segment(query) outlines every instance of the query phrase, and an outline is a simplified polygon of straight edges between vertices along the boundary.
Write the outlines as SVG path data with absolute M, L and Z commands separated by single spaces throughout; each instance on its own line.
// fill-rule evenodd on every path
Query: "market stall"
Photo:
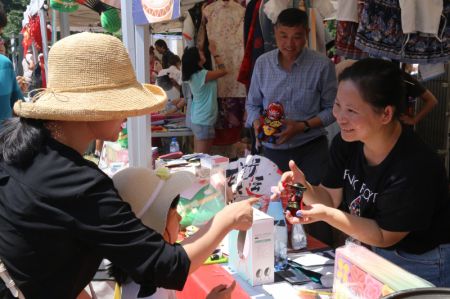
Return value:
M 299 267 L 308 268 L 303 273 L 310 271 L 319 273 L 322 277 L 329 277 L 328 281 L 314 281 L 314 273 L 309 272 L 308 280 L 305 284 L 314 294 L 328 296 L 331 290 L 344 298 L 350 293 L 357 298 L 373 298 L 414 287 L 431 287 L 432 285 L 422 280 L 413 277 L 397 268 L 389 268 L 397 274 L 390 278 L 386 271 L 380 274 L 373 268 L 366 268 L 353 259 L 349 252 L 358 252 L 367 262 L 376 258 L 358 247 L 346 248 L 340 250 L 336 256 L 332 253 L 325 262 L 313 266 L 299 263 Z M 243 109 L 246 94 L 245 85 L 249 83 L 252 65 L 256 58 L 263 53 L 263 49 L 254 56 L 256 36 L 251 36 L 255 30 L 248 30 L 246 38 L 246 47 L 239 47 L 245 44 L 241 35 L 238 40 L 232 40 L 218 29 L 234 28 L 233 32 L 243 32 L 242 24 L 231 21 L 242 20 L 247 12 L 241 4 L 234 2 L 229 4 L 228 10 L 220 11 L 217 7 L 223 1 L 218 1 L 216 5 L 211 5 L 205 12 L 210 21 L 205 27 L 209 35 L 224 39 L 220 41 L 225 57 L 233 67 L 232 76 L 241 78 L 239 82 L 225 78 L 219 89 L 219 100 L 224 108 L 235 107 L 237 118 L 242 119 Z M 152 120 L 150 115 L 137 117 L 129 118 L 127 126 L 128 148 L 127 153 L 121 152 L 123 148 L 117 150 L 112 147 L 108 149 L 113 158 L 101 156 L 108 159 L 110 176 L 123 167 L 152 167 L 152 150 L 151 137 L 187 136 L 191 134 L 190 129 L 157 133 L 150 130 Z M 242 294 L 251 295 L 259 292 L 265 296 L 278 296 L 297 295 L 302 287 L 294 287 L 296 280 L 291 284 L 273 284 L 273 281 L 259 284 L 254 283 L 237 265 L 231 266 L 232 274 L 226 272 L 227 266 L 203 267 L 199 272 L 191 277 L 184 292 L 179 294 L 180 298 L 193 298 L 193 296 L 204 296 L 211 288 L 212 284 L 208 279 L 215 275 L 228 279 L 232 276 L 239 281 L 240 286 L 234 294 L 235 298 L 244 298 Z M 123 41 L 127 47 L 139 81 L 149 82 L 149 68 L 148 53 L 150 33 L 148 24 L 135 24 L 133 1 L 121 0 L 121 22 Z M 238 166 L 227 168 L 229 180 L 226 185 L 233 186 L 233 193 L 242 197 L 255 196 L 268 199 L 271 192 L 267 189 L 261 192 L 261 186 L 269 174 L 270 167 L 261 167 L 256 171 L 256 158 L 249 156 L 246 161 L 240 161 Z M 319 50 L 325 40 L 318 35 L 322 30 L 320 26 L 323 22 L 316 22 L 321 13 L 309 3 L 307 7 L 313 23 L 310 40 L 310 47 Z M 373 41 L 358 36 L 359 45 L 371 54 L 384 52 L 380 49 L 376 50 Z M 449 53 L 440 53 L 427 58 L 421 57 L 416 59 L 435 62 L 447 61 Z M 199 26 L 198 31 L 188 31 L 183 28 L 183 33 L 193 40 L 202 39 L 197 36 L 201 30 Z M 312 245 L 317 241 L 308 236 L 307 254 L 314 254 L 313 250 L 319 249 Z M 64 14 L 60 14 L 60 32 L 67 28 Z M 176 163 L 189 164 L 191 156 L 183 161 L 175 161 L 170 167 L 176 171 Z M 228 131 L 227 137 L 234 142 L 236 130 Z M 404 284 L 398 282 L 399 276 L 412 278 Z M 291 259 L 299 258 L 302 253 L 290 252 Z M 232 112 L 225 109 L 223 114 L 225 122 Z M 247 59 L 247 69 L 242 69 L 241 61 Z M 208 36 L 204 36 L 200 47 L 205 47 Z M 234 187 L 233 177 L 243 180 Z M 250 20 L 257 10 L 249 11 Z M 269 249 L 266 256 L 273 256 L 273 250 Z M 356 56 L 360 49 L 348 52 Z M 232 127 L 241 129 L 243 124 L 239 123 Z M 245 265 L 251 268 L 257 262 L 251 262 Z M 326 264 L 333 269 L 319 269 Z M 399 59 L 399 54 L 393 54 L 392 59 Z M 214 23 L 221 20 L 227 24 L 223 25 Z M 316 258 L 320 260 L 317 256 L 308 256 L 307 260 Z M 271 185 L 275 185 L 280 180 L 277 178 Z M 44 57 L 47 48 L 44 42 Z M 266 46 L 273 47 L 268 40 Z M 48 40 L 43 32 L 44 41 Z M 120 166 L 116 162 L 124 162 Z M 228 197 L 226 189 L 224 197 Z M 45 18 L 40 21 L 45 24 Z M 392 280 L 386 281 L 386 276 Z M 189 3 L 195 8 L 194 3 Z M 287 281 L 287 277 L 281 277 Z

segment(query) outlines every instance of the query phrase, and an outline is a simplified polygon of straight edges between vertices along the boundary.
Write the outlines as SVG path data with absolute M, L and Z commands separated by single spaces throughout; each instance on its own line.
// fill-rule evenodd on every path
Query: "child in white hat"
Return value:
M 132 209 L 145 225 L 153 229 L 162 235 L 165 241 L 169 243 L 174 244 L 177 240 L 180 229 L 181 216 L 177 211 L 177 207 L 180 197 L 180 193 L 194 182 L 195 177 L 192 173 L 183 171 L 167 175 L 163 172 L 160 174 L 149 169 L 145 168 L 127 168 L 115 174 L 113 178 L 114 184 L 122 198 L 130 204 Z M 175 291 L 163 288 L 158 288 L 156 292 L 152 295 L 144 297 L 140 296 L 145 290 L 140 291 L 141 286 L 130 279 L 119 267 L 112 266 L 112 274 L 118 282 L 122 284 L 122 298 L 132 299 L 136 298 L 155 299 L 176 299 Z M 228 287 L 222 284 L 213 288 L 207 298 L 209 299 L 230 298 L 235 286 L 235 281 Z

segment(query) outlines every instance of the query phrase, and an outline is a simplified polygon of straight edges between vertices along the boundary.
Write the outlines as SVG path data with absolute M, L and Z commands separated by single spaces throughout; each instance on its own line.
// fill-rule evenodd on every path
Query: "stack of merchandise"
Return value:
M 333 290 L 334 298 L 338 299 L 342 298 L 351 299 L 377 299 L 395 292 L 408 289 L 434 287 L 431 283 L 415 275 L 408 272 L 383 258 L 364 247 L 352 243 L 336 249 Z

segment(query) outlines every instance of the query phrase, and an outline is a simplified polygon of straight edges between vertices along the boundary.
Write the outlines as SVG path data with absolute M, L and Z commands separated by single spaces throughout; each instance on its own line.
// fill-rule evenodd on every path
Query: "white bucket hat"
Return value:
M 146 168 L 127 168 L 116 173 L 112 178 L 115 186 L 122 199 L 130 204 L 133 211 L 137 217 L 141 219 L 144 224 L 163 235 L 166 226 L 167 214 L 171 204 L 176 196 L 189 187 L 194 183 L 195 177 L 192 173 L 184 171 L 177 172 L 169 175 L 168 179 L 163 179 L 156 175 L 154 171 Z
M 49 53 L 48 64 L 48 79 L 47 88 L 38 90 L 31 102 L 17 101 L 14 106 L 14 113 L 21 117 L 48 120 L 81 121 L 101 121 L 126 118 L 132 116 L 143 115 L 163 109 L 167 99 L 165 92 L 159 86 L 139 83 L 136 79 L 135 73 L 126 49 L 120 40 L 110 35 L 85 32 L 72 35 L 62 39 L 53 45 Z

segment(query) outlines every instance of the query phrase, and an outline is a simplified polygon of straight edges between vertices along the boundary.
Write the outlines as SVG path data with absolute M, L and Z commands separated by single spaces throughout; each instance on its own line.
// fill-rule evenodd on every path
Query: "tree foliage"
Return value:
M 7 26 L 3 29 L 3 36 L 7 39 L 11 38 L 12 35 L 18 36 L 22 28 L 23 13 L 26 9 L 26 7 L 29 3 L 30 0 L 2 0 L 6 12 L 8 17 L 8 22 Z

